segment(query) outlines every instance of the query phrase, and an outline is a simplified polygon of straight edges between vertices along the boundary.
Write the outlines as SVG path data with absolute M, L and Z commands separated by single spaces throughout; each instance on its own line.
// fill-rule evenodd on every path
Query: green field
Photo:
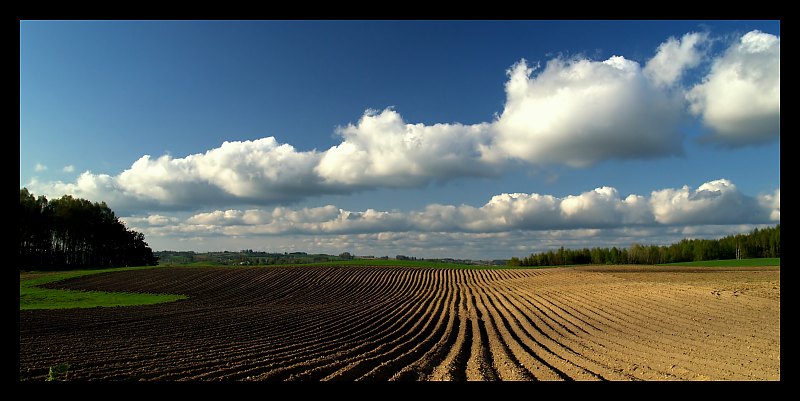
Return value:
M 91 291 L 78 291 L 58 289 L 50 289 L 38 287 L 39 285 L 81 276 L 114 271 L 134 270 L 155 268 L 151 266 L 141 267 L 115 268 L 92 270 L 84 270 L 61 272 L 32 272 L 20 274 L 20 292 L 19 296 L 20 310 L 39 309 L 62 309 L 146 305 L 174 301 L 187 298 L 183 295 L 138 293 Z
M 690 262 L 684 262 L 665 264 L 661 264 L 661 266 L 692 266 L 715 267 L 747 267 L 770 266 L 780 266 L 780 258 L 757 258 L 753 259 L 740 259 L 700 261 Z

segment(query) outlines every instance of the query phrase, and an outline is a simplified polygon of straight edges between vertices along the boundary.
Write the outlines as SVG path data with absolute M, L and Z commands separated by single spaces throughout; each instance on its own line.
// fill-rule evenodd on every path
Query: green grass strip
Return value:
M 748 267 L 771 266 L 780 266 L 780 258 L 755 258 L 751 259 L 740 259 L 700 261 L 688 262 L 682 262 L 666 264 L 661 264 L 664 266 L 686 266 L 709 267 Z
M 39 285 L 87 275 L 109 272 L 158 268 L 155 266 L 146 266 L 142 267 L 114 268 L 90 270 L 82 270 L 62 272 L 31 272 L 41 276 L 20 280 L 20 293 L 19 298 L 20 310 L 45 309 L 63 309 L 126 306 L 147 305 L 174 301 L 188 298 L 184 295 L 119 292 L 91 291 L 77 291 L 73 290 L 40 288 Z

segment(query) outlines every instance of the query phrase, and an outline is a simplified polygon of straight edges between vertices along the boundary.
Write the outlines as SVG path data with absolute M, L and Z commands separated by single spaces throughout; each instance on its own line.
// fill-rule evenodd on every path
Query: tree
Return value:
M 142 233 L 127 229 L 105 202 L 95 203 L 67 195 L 49 202 L 43 195 L 36 199 L 25 187 L 20 190 L 19 229 L 19 268 L 66 269 L 78 267 L 111 267 L 141 265 L 156 265 L 158 261 L 145 241 Z
M 654 264 L 740 258 L 780 258 L 780 223 L 771 228 L 755 229 L 750 233 L 728 236 L 717 240 L 701 239 L 683 239 L 679 242 L 668 246 L 646 245 L 635 243 L 628 248 L 619 248 L 566 249 L 562 246 L 556 251 L 550 250 L 519 259 L 513 258 L 523 266 L 551 266 L 569 264 L 627 264 Z

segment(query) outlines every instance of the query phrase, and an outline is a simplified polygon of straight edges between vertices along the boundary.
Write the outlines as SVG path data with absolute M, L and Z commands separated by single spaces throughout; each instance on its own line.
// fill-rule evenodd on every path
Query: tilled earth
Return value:
M 96 274 L 50 284 L 53 288 L 186 294 L 190 298 L 172 303 L 147 306 L 20 312 L 20 380 L 45 380 L 50 366 L 69 363 L 69 380 L 613 380 L 780 380 L 780 267 L 728 268 L 605 266 L 503 270 L 467 270 L 390 267 L 164 268 Z

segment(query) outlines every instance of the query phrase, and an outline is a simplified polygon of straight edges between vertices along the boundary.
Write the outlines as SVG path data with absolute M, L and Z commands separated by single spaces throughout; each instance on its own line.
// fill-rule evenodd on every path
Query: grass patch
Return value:
M 20 273 L 20 292 L 19 296 L 20 310 L 43 309 L 63 309 L 147 305 L 173 301 L 188 298 L 184 295 L 93 291 L 77 291 L 73 290 L 41 288 L 40 285 L 86 275 L 117 271 L 136 270 L 155 268 L 154 266 L 115 268 L 88 270 L 82 270 L 62 272 L 50 272 Z
M 681 266 L 714 267 L 748 267 L 771 266 L 780 266 L 780 258 L 755 258 L 753 259 L 746 259 L 714 260 L 706 261 L 684 262 L 661 264 L 661 266 Z
M 54 366 L 50 367 L 47 379 L 47 381 L 64 381 L 68 379 L 68 373 L 70 366 L 69 364 L 61 364 Z

